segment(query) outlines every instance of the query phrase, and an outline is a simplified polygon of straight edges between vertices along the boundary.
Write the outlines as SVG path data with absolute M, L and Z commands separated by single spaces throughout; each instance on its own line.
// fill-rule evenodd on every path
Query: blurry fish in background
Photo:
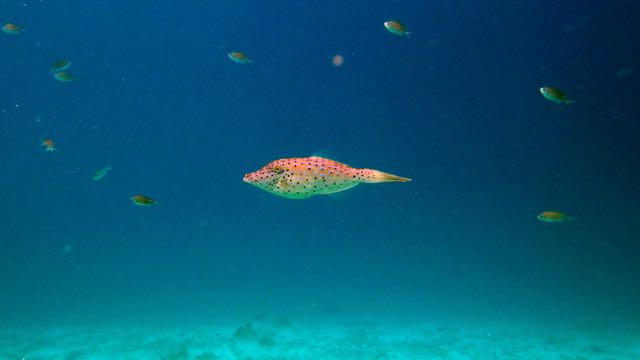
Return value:
M 561 104 L 570 104 L 576 102 L 573 100 L 569 100 L 564 92 L 557 88 L 551 87 L 541 87 L 539 90 L 542 95 L 547 99 L 554 102 Z
M 332 58 L 332 64 L 334 67 L 338 67 L 342 66 L 344 62 L 344 58 L 342 55 L 338 54 Z
M 73 251 L 73 247 L 69 244 L 65 244 L 62 249 L 62 253 L 64 254 L 68 254 L 72 252 Z
M 55 72 L 53 73 L 53 77 L 57 80 L 61 81 L 62 82 L 70 82 L 75 81 L 78 79 L 66 71 L 58 71 L 60 72 Z
M 244 54 L 245 53 L 235 51 L 237 52 L 232 52 L 228 54 L 228 57 L 233 61 L 237 63 L 244 64 L 248 64 L 254 61 L 250 59 Z
M 583 15 L 578 18 L 573 22 L 562 27 L 563 31 L 568 35 L 573 36 L 571 35 L 575 35 L 576 32 L 582 31 L 588 24 L 593 17 L 592 15 Z
M 616 73 L 616 77 L 620 78 L 624 78 L 629 77 L 635 75 L 636 71 L 636 67 L 632 66 L 626 66 L 628 67 L 623 67 L 619 69 Z
M 576 218 L 572 216 L 569 216 L 562 212 L 558 211 L 554 211 L 550 210 L 552 211 L 545 211 L 537 215 L 537 219 L 538 219 L 544 222 L 548 222 L 553 223 L 571 221 L 575 220 Z
M 15 24 L 11 23 L 8 23 L 4 25 L 3 24 L 2 29 L 3 31 L 8 34 L 15 35 L 20 33 L 25 30 L 24 29 L 24 28 Z
M 282 197 L 294 199 L 305 199 L 317 195 L 331 194 L 349 189 L 361 183 L 408 182 L 410 179 L 371 169 L 359 169 L 325 158 L 313 156 L 304 158 L 287 158 L 273 161 L 260 169 L 244 176 L 243 181 L 271 193 Z
M 51 72 L 54 73 L 62 72 L 69 68 L 72 64 L 73 63 L 69 60 L 65 58 L 64 58 L 54 62 L 51 66 Z
M 407 31 L 406 27 L 401 23 L 399 21 L 391 20 L 389 21 L 384 22 L 384 25 L 387 30 L 393 34 L 400 36 L 405 36 L 409 37 L 411 33 Z
M 47 139 L 42 140 L 41 145 L 45 147 L 45 152 L 50 152 L 57 151 L 57 150 L 53 141 L 52 140 L 47 138 Z
M 106 166 L 96 171 L 92 177 L 92 179 L 97 181 L 100 180 L 105 177 L 112 168 L 109 163 Z
M 139 195 L 134 195 L 131 199 L 135 205 L 142 206 L 149 206 L 157 204 L 157 202 L 153 199 L 149 197 L 144 195 L 138 194 Z

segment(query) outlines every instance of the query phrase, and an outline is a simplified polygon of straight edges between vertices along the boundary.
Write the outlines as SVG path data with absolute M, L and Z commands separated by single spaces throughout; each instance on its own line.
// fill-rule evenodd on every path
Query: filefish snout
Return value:
M 258 170 L 244 175 L 243 180 L 246 183 L 253 184 L 257 186 L 262 182 L 265 182 L 271 180 L 273 170 L 271 166 L 269 164 Z

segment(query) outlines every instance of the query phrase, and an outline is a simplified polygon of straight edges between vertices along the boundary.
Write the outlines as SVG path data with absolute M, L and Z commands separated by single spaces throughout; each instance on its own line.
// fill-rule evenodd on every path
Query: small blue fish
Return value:
M 97 181 L 100 180 L 105 177 L 112 168 L 108 163 L 106 166 L 100 169 L 95 172 L 92 178 Z

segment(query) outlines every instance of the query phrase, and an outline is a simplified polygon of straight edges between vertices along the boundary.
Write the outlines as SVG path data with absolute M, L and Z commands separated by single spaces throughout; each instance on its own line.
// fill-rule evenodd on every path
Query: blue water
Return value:
M 256 315 L 407 319 L 446 322 L 594 323 L 637 328 L 640 323 L 640 161 L 640 60 L 640 5 L 633 1 L 508 2 L 449 1 L 445 2 L 396 1 L 382 2 L 201 1 L 189 2 L 136 0 L 125 2 L 0 1 L 0 22 L 21 24 L 27 30 L 17 35 L 0 34 L 1 85 L 0 112 L 0 327 L 106 324 L 210 323 L 223 319 L 242 321 Z M 362 185 L 343 193 L 300 200 L 283 199 L 243 183 L 242 176 L 278 158 L 307 156 L 319 154 L 356 167 L 373 168 L 414 179 L 411 183 Z M 70 58 L 76 82 L 62 83 L 50 76 L 50 64 L 62 57 Z M 539 95 L 540 86 L 559 86 L 576 103 L 557 105 Z M 578 219 L 570 223 L 547 224 L 535 218 L 543 210 L 561 210 Z M 389 34 L 381 24 L 389 19 L 401 20 L 412 33 L 409 38 Z M 159 201 L 154 207 L 136 207 L 129 198 L 141 192 Z M 226 58 L 230 51 L 244 51 L 254 62 L 243 66 Z M 92 174 L 109 163 L 114 169 L 101 181 L 92 181 Z M 53 138 L 59 151 L 45 153 L 41 139 Z M 331 66 L 331 57 L 343 54 L 344 66 Z

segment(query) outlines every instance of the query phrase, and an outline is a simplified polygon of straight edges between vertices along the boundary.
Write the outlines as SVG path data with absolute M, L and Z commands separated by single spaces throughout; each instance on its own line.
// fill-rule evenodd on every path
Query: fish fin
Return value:
M 286 191 L 289 187 L 289 184 L 286 179 L 283 178 L 279 180 L 276 185 L 278 189 L 282 191 Z
M 350 197 L 352 193 L 351 192 L 343 191 L 337 191 L 339 192 L 330 193 L 325 195 L 336 201 L 345 201 L 348 196 Z
M 368 169 L 361 169 L 360 174 L 363 178 L 362 182 L 371 183 L 396 182 L 407 182 L 411 181 L 411 179 L 391 174 L 376 170 Z
M 414 33 L 412 32 L 405 32 L 405 34 L 408 40 L 409 38 L 410 40 L 410 34 Z
M 566 104 L 572 104 L 576 102 L 575 100 L 564 100 L 563 103 Z
M 313 158 L 317 158 L 327 160 L 329 160 L 339 165 L 346 166 L 344 167 L 351 168 L 351 166 L 331 159 L 333 158 L 325 155 L 320 155 L 314 154 L 310 157 Z
M 328 159 L 332 159 L 333 157 L 333 153 L 332 155 L 329 151 L 323 150 L 319 150 L 314 152 L 311 154 L 311 157 L 318 157 Z
M 577 218 L 573 216 L 568 216 L 567 219 L 568 222 L 573 222 L 577 220 Z

